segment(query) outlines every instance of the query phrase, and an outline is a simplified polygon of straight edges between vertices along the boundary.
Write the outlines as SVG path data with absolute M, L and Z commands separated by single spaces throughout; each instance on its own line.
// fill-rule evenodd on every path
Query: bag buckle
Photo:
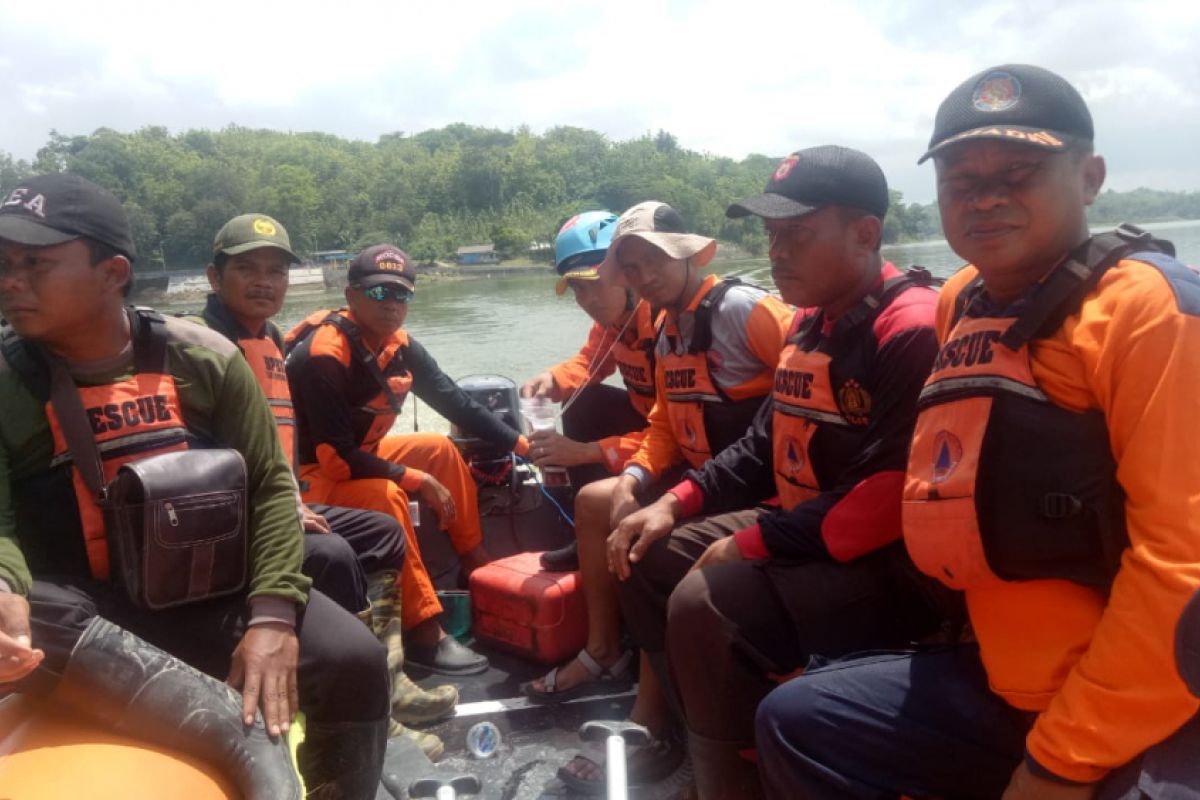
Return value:
M 1082 502 L 1073 495 L 1064 493 L 1047 493 L 1043 495 L 1041 512 L 1044 517 L 1051 519 L 1062 519 L 1079 514 L 1083 508 Z

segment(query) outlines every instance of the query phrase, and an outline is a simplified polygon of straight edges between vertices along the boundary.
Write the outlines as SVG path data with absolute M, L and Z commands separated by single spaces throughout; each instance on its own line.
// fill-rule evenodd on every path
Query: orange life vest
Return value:
M 303 342 L 311 338 L 320 327 L 329 326 L 337 330 L 347 343 L 351 357 L 364 365 L 380 390 L 366 402 L 351 411 L 355 431 L 362 431 L 358 445 L 363 451 L 374 452 L 380 442 L 390 431 L 402 408 L 413 381 L 412 375 L 403 362 L 400 351 L 408 344 L 408 333 L 402 329 L 396 331 L 378 354 L 372 353 L 363 341 L 360 328 L 341 310 L 334 311 L 322 310 L 312 314 L 292 329 L 285 337 L 285 349 L 289 356 Z
M 820 475 L 836 474 L 858 454 L 861 436 L 869 421 L 871 398 L 869 393 L 870 357 L 875 352 L 870 330 L 877 316 L 909 287 L 931 287 L 938 282 L 922 268 L 917 268 L 880 282 L 852 308 L 840 315 L 829 332 L 822 336 L 823 315 L 815 312 L 801 319 L 795 332 L 787 339 L 775 376 L 773 394 L 772 443 L 777 493 L 784 509 L 790 509 L 817 496 L 821 490 Z
M 735 401 L 713 380 L 710 367 L 712 340 L 712 317 L 723 296 L 742 281 L 735 278 L 719 280 L 709 277 L 710 287 L 694 308 L 694 326 L 690 343 L 685 350 L 677 323 L 664 315 L 655 349 L 658 354 L 657 368 L 667 401 L 667 413 L 677 443 L 688 462 L 696 468 L 736 440 L 745 432 L 769 390 L 770 375 L 763 381 L 763 393 Z
M 1021 301 L 1005 311 L 988 312 L 980 278 L 967 285 L 957 299 L 954 320 L 921 395 L 904 491 L 903 530 L 910 554 L 920 569 L 955 589 L 985 589 L 1005 582 L 1059 579 L 1106 592 L 1118 568 L 1120 556 L 1127 544 L 1123 498 L 1103 414 L 1095 409 L 1078 412 L 1056 405 L 1037 385 L 1030 362 L 1030 342 L 1053 334 L 1078 307 L 1106 270 L 1123 258 L 1156 257 L 1143 251 L 1169 251 L 1170 245 L 1152 240 L 1147 233 L 1120 230 L 1091 238 Z
M 643 417 L 647 417 L 655 401 L 655 363 L 654 344 L 658 331 L 649 304 L 642 300 L 634 311 L 633 334 L 628 341 L 623 337 L 613 345 L 613 356 L 633 406 Z
M 202 317 L 207 326 L 223 334 L 237 345 L 245 357 L 272 411 L 283 450 L 291 466 L 295 469 L 297 460 L 296 443 L 296 422 L 290 390 L 287 380 L 283 350 L 283 341 L 277 328 L 268 320 L 265 324 L 265 336 L 252 336 L 229 314 L 227 309 L 216 295 L 210 295 Z
M 134 355 L 134 375 L 111 384 L 77 387 L 100 454 L 105 480 L 112 481 L 121 465 L 161 453 L 187 449 L 188 437 L 175 384 L 168 371 L 165 323 L 162 317 L 150 310 L 136 309 L 130 313 Z M 78 532 L 84 544 L 89 572 L 95 579 L 109 579 L 109 557 L 103 510 L 74 465 L 57 412 L 49 399 L 48 381 L 35 373 L 48 368 L 38 347 L 14 337 L 5 343 L 5 355 L 34 393 L 43 399 L 55 447 L 49 467 L 51 483 L 69 482 L 73 489 Z M 60 510 L 48 509 L 56 527 L 67 520 Z M 43 497 L 62 497 L 61 491 L 45 491 Z M 61 537 L 63 531 L 52 531 L 46 534 Z M 23 503 L 37 502 L 36 498 L 25 497 Z M 14 352 L 24 347 L 25 353 Z
M 266 398 L 274 418 L 283 450 L 294 470 L 296 464 L 296 426 L 294 410 L 285 370 L 283 353 L 273 339 L 267 337 L 246 337 L 235 341 L 245 356 Z

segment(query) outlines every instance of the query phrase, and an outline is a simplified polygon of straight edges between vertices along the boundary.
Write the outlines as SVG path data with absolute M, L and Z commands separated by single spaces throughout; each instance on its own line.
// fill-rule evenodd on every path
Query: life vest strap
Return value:
M 1124 222 L 1114 230 L 1091 237 L 1070 253 L 1027 297 L 1025 306 L 1001 336 L 999 342 L 1014 353 L 1032 340 L 1050 337 L 1061 327 L 1066 318 L 1077 311 L 1086 295 L 1096 286 L 1106 271 L 1121 261 L 1139 252 L 1162 253 L 1173 256 L 1176 249 L 1170 242 L 1154 238 L 1149 232 Z M 971 303 L 983 289 L 982 278 L 975 278 L 956 299 L 954 323 L 966 313 Z

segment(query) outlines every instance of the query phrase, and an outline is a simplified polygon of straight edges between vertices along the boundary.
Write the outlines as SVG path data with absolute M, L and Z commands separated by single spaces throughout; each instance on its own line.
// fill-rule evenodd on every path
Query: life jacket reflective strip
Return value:
M 905 273 L 882 282 L 838 318 L 829 336 L 821 336 L 818 328 L 824 319 L 820 313 L 809 316 L 787 340 L 776 372 L 773 392 L 772 447 L 777 491 L 783 508 L 790 509 L 817 496 L 821 490 L 814 466 L 813 440 L 819 431 L 836 436 L 857 436 L 870 419 L 866 401 L 844 410 L 835 394 L 829 352 L 843 336 L 857 336 L 865 324 L 868 329 L 878 315 L 902 292 L 914 286 L 933 286 L 940 282 L 919 266 Z M 854 393 L 847 393 L 842 402 L 854 400 Z
M 680 353 L 682 337 L 675 324 L 664 314 L 660 325 L 655 350 L 660 353 L 656 367 L 660 372 L 667 403 L 666 411 L 676 440 L 684 456 L 696 469 L 743 433 L 761 402 L 761 396 L 735 401 L 712 379 L 709 361 L 712 344 L 712 317 L 721 300 L 730 289 L 743 283 L 736 277 L 713 282 L 694 310 L 691 342 L 685 352 Z
M 122 465 L 157 454 L 188 449 L 188 435 L 174 381 L 168 371 L 165 321 L 156 312 L 137 308 L 131 315 L 134 353 L 134 373 L 130 378 L 110 384 L 78 387 L 100 453 L 105 481 L 111 481 Z M 95 579 L 109 579 L 109 557 L 103 512 L 72 460 L 59 419 L 47 395 L 39 394 L 46 404 L 45 409 L 54 443 L 51 469 L 69 466 L 90 573 Z M 50 386 L 36 378 L 26 383 L 36 394 Z M 25 346 L 37 350 L 26 341 Z
M 956 315 L 921 395 L 904 491 L 903 528 L 908 549 L 917 567 L 955 589 L 983 589 L 1018 580 L 1061 579 L 1107 591 L 1127 542 L 1123 502 L 1103 415 L 1099 410 L 1076 412 L 1056 405 L 1038 385 L 1032 370 L 1029 341 L 1050 336 L 1076 311 L 1107 269 L 1140 251 L 1170 252 L 1174 249 L 1137 229 L 1126 227 L 1091 238 L 1066 260 L 1027 296 L 1015 317 L 972 316 L 973 303 L 984 291 L 979 278 L 966 286 L 956 302 Z
M 643 417 L 647 417 L 654 404 L 656 393 L 654 376 L 655 364 L 654 346 L 658 328 L 649 304 L 642 300 L 635 311 L 633 342 L 618 340 L 613 347 L 613 356 L 633 406 Z
M 394 360 L 400 357 L 400 351 L 408 342 L 407 332 L 402 329 L 393 334 L 394 340 L 378 355 L 372 353 L 363 340 L 359 326 L 341 312 L 323 310 L 312 314 L 292 329 L 285 337 L 285 351 L 289 357 L 301 343 L 312 336 L 319 327 L 326 325 L 335 327 L 348 343 L 353 360 L 361 362 L 381 391 L 356 410 L 372 417 L 371 424 L 359 444 L 361 449 L 372 453 L 390 431 L 401 410 L 405 399 L 412 386 L 412 374 L 400 363 L 399 374 L 387 375 L 388 368 L 395 368 Z

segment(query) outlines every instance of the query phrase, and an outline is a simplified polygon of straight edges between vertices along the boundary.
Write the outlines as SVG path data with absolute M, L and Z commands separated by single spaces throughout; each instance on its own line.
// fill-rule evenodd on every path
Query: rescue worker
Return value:
M 389 514 L 346 507 L 301 504 L 302 523 L 306 532 L 304 570 L 317 587 L 352 612 L 364 617 L 388 650 L 388 665 L 392 683 L 390 736 L 407 735 L 433 760 L 445 749 L 440 739 L 431 733 L 405 728 L 404 724 L 427 723 L 452 714 L 458 698 L 457 690 L 448 684 L 426 692 L 411 681 L 403 671 L 404 657 L 397 581 L 404 562 L 405 539 L 402 524 Z M 295 419 L 284 364 L 282 335 L 271 320 L 280 310 L 287 294 L 290 265 L 299 261 L 293 252 L 287 230 L 272 217 L 251 213 L 233 218 L 217 232 L 213 246 L 213 260 L 206 269 L 211 288 L 200 320 L 233 341 L 245 355 L 271 407 L 285 456 L 295 469 Z
M 607 251 L 618 216 L 607 211 L 592 211 L 573 216 L 560 229 L 555 242 L 555 262 L 559 277 L 555 290 L 560 296 L 570 289 L 577 304 L 594 320 L 585 344 L 576 355 L 535 376 L 521 388 L 522 397 L 544 397 L 562 404 L 562 435 L 549 431 L 535 431 L 529 438 L 536 465 L 568 466 L 571 484 L 576 488 L 619 472 L 640 444 L 655 395 L 653 345 L 656 329 L 651 305 L 639 299 L 630 287 L 622 287 L 610 276 L 602 277 L 598 269 Z M 541 563 L 548 570 L 565 571 L 579 568 L 575 541 L 563 548 L 542 554 Z M 619 370 L 624 388 L 602 383 L 613 372 Z
M 755 708 L 782 676 L 804 666 L 812 655 L 830 656 L 873 647 L 900 646 L 935 629 L 938 617 L 926 603 L 900 539 L 900 508 L 906 452 L 916 415 L 917 397 L 937 349 L 933 326 L 936 295 L 924 270 L 903 273 L 881 257 L 882 222 L 890 203 L 885 175 L 873 159 L 855 149 L 821 145 L 790 154 L 778 164 L 761 194 L 731 205 L 728 217 L 759 216 L 766 226 L 773 278 L 785 301 L 799 308 L 774 374 L 774 390 L 743 437 L 707 461 L 651 505 L 628 516 L 609 537 L 609 557 L 619 577 L 622 612 L 635 643 L 651 653 L 668 652 L 673 688 L 682 705 L 699 797 L 706 800 L 758 797 L 758 771 L 741 753 L 752 748 Z M 760 506 L 777 495 L 779 505 Z
M 934 161 L 942 223 L 950 246 L 970 264 L 948 281 L 938 300 L 937 327 L 941 348 L 922 394 L 904 490 L 903 535 L 916 567 L 964 595 L 972 634 L 949 648 L 853 659 L 809 672 L 766 697 L 755 721 L 761 770 L 768 795 L 825 797 L 1182 798 L 1200 796 L 1200 704 L 1180 675 L 1182 612 L 1200 584 L 1200 465 L 1195 456 L 1195 420 L 1200 417 L 1200 276 L 1170 257 L 1171 247 L 1133 229 L 1090 237 L 1085 210 L 1103 185 L 1106 163 L 1093 153 L 1093 122 L 1083 97 L 1065 79 L 1038 66 L 1004 65 L 981 71 L 954 89 L 939 107 L 926 158 Z
M 688 233 L 679 212 L 664 203 L 644 202 L 621 214 L 601 272 L 614 269 L 645 301 L 664 310 L 665 317 L 654 347 L 656 399 L 642 443 L 619 476 L 586 485 L 577 496 L 575 521 L 589 625 L 587 646 L 577 658 L 527 687 L 527 694 L 542 702 L 556 702 L 625 683 L 632 654 L 620 652 L 620 611 L 606 545 L 607 536 L 625 517 L 678 482 L 685 465 L 696 468 L 743 435 L 769 390 L 793 311 L 758 287 L 700 274 L 717 249 L 714 239 Z M 648 657 L 641 660 L 638 695 L 629 719 L 650 729 L 652 742 L 630 753 L 628 771 L 631 783 L 653 782 L 670 773 L 682 757 L 682 746 Z M 604 785 L 603 766 L 581 755 L 560 770 L 560 777 L 575 789 L 593 790 Z
M 128 218 L 113 194 L 75 175 L 30 177 L 0 202 L 0 310 L 13 329 L 4 333 L 0 377 L 0 647 L 0 682 L 31 691 L 49 690 L 78 713 L 120 731 L 181 750 L 226 768 L 246 798 L 300 797 L 286 744 L 267 739 L 285 733 L 298 707 L 307 713 L 306 736 L 299 763 L 311 797 L 374 798 L 378 786 L 387 731 L 388 691 L 384 648 L 354 617 L 318 592 L 300 572 L 302 537 L 295 488 L 270 412 L 244 358 L 223 336 L 188 322 L 124 306 L 134 252 Z M 104 517 L 70 460 L 57 405 L 49 402 L 51 363 L 72 379 L 101 449 L 106 480 L 123 464 L 157 453 L 185 449 L 197 440 L 238 451 L 246 461 L 249 522 L 249 591 L 154 612 L 134 606 L 124 591 L 110 582 Z M 228 687 L 192 667 L 228 680 Z
M 430 354 L 403 329 L 415 287 L 415 269 L 405 252 L 387 243 L 362 250 L 348 268 L 347 309 L 316 312 L 289 333 L 286 368 L 295 406 L 299 447 L 300 473 L 306 501 L 380 510 L 402 521 L 408 541 L 400 582 L 401 617 L 407 642 L 406 663 L 444 674 L 465 675 L 486 671 L 488 660 L 447 635 L 437 619 L 442 609 L 419 549 L 408 506 L 408 493 L 418 493 L 432 508 L 458 554 L 464 575 L 491 560 L 482 543 L 476 485 L 466 464 L 449 437 L 434 433 L 389 435 L 404 399 L 410 391 L 459 427 L 521 456 L 529 450 L 527 440 L 469 397 L 440 368 Z

